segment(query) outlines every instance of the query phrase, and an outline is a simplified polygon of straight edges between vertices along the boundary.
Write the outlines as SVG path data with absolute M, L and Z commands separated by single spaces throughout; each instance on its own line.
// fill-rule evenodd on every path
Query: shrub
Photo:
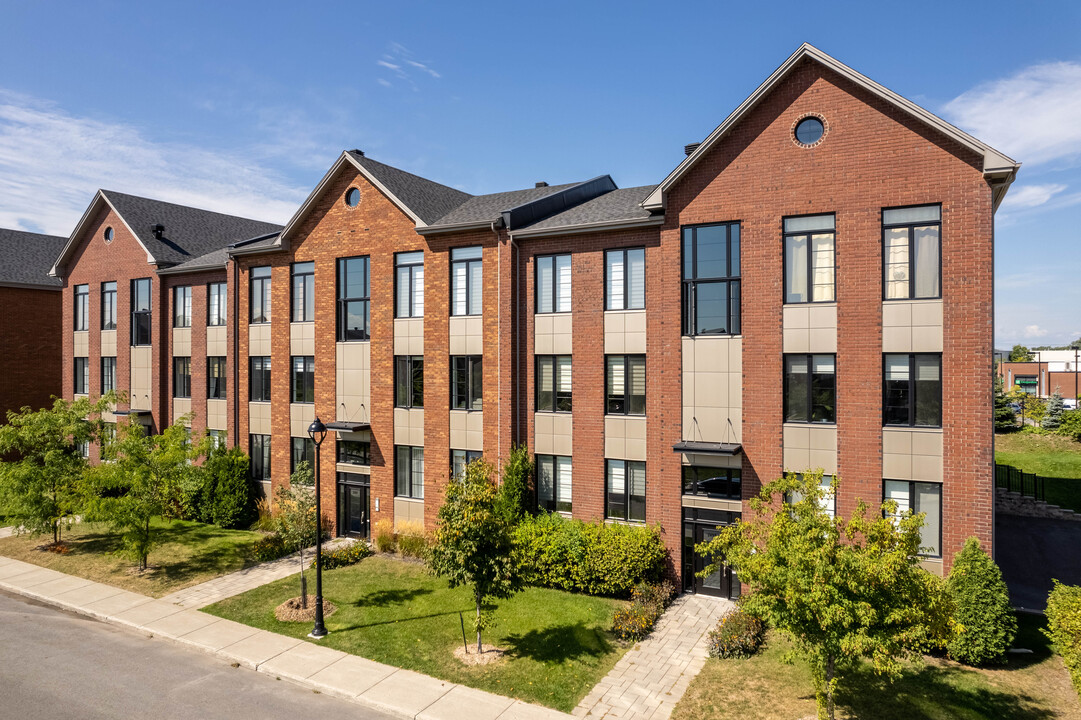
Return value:
M 383 553 L 387 553 L 394 552 L 396 548 L 394 530 L 392 521 L 385 519 L 375 523 L 373 530 L 373 539 L 376 551 Z
M 253 558 L 260 562 L 264 562 L 276 560 L 287 555 L 291 552 L 282 538 L 278 533 L 271 533 L 261 538 L 254 543 L 252 550 Z
M 638 641 L 645 638 L 653 628 L 659 616 L 655 608 L 638 603 L 633 603 L 628 607 L 619 609 L 615 613 L 613 619 L 613 632 L 621 639 L 627 641 Z
M 208 522 L 223 528 L 241 528 L 250 524 L 255 514 L 255 486 L 249 475 L 249 458 L 239 446 L 227 449 L 220 448 L 211 452 L 203 469 L 206 479 L 203 485 L 210 492 L 201 496 L 200 516 L 203 522 Z
M 515 554 L 527 584 L 581 592 L 588 594 L 627 597 L 635 585 L 641 582 L 655 583 L 661 579 L 664 570 L 666 554 L 659 527 L 616 524 L 590 523 L 547 513 L 524 518 L 515 528 Z
M 503 466 L 496 504 L 497 512 L 503 516 L 508 524 L 514 525 L 529 514 L 535 505 L 529 483 L 533 477 L 534 465 L 532 457 L 526 445 L 514 445 Z
M 665 580 L 658 584 L 650 584 L 643 581 L 637 584 L 631 591 L 631 598 L 633 602 L 639 602 L 645 605 L 659 609 L 658 615 L 669 606 L 675 595 L 675 589 L 670 581 Z
M 1057 387 L 1046 405 L 1046 410 L 1040 424 L 1045 429 L 1058 429 L 1061 424 L 1064 411 L 1064 405 L 1062 395 Z
M 1064 435 L 1072 437 L 1077 440 L 1081 441 L 1081 409 L 1075 409 L 1062 412 L 1061 422 L 1057 430 L 1058 433 Z
M 404 556 L 422 559 L 426 557 L 430 541 L 421 523 L 411 521 L 399 523 L 397 537 L 398 550 Z
M 276 527 L 276 520 L 271 501 L 268 497 L 260 497 L 256 503 L 256 511 L 257 517 L 251 527 L 252 530 L 273 531 Z
M 949 657 L 964 663 L 974 665 L 1003 662 L 1017 631 L 1017 623 L 1010 604 L 1007 588 L 998 567 L 981 547 L 977 538 L 968 538 L 961 551 L 956 554 L 947 582 L 947 591 L 953 606 L 954 633 L 946 646 Z
M 1069 671 L 1076 691 L 1081 697 L 1081 587 L 1064 585 L 1054 579 L 1052 590 L 1048 598 L 1046 613 L 1048 627 L 1044 632 L 1052 642 L 1055 650 L 1063 659 L 1064 663 Z
M 355 564 L 373 554 L 367 543 L 360 541 L 355 541 L 322 553 L 322 568 L 328 570 Z
M 761 648 L 765 638 L 765 626 L 761 620 L 738 608 L 728 612 L 720 618 L 716 627 L 708 633 L 708 650 L 710 657 L 725 659 L 751 657 Z

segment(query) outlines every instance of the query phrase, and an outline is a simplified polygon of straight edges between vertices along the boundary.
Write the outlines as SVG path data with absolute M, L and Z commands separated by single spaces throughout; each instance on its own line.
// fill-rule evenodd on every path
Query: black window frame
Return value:
M 290 404 L 315 404 L 315 356 L 290 356 Z M 303 366 L 298 372 L 297 366 L 299 359 Z
M 483 355 L 455 355 L 450 357 L 450 410 L 474 412 L 483 411 Z
M 630 393 L 632 367 L 636 361 L 640 361 L 642 368 L 643 385 L 648 385 L 648 379 L 646 369 L 646 354 L 611 354 L 605 356 L 605 386 L 605 415 L 632 416 L 638 417 L 646 415 L 646 398 L 647 390 L 644 386 L 640 395 Z M 621 395 L 610 393 L 611 375 L 611 361 L 623 357 L 624 390 Z M 640 403 L 641 412 L 632 412 L 632 406 L 636 406 Z M 615 403 L 622 403 L 621 410 Z
M 394 360 L 394 407 L 403 408 L 424 408 L 424 356 L 395 355 Z
M 270 402 L 272 390 L 271 381 L 271 356 L 249 356 L 249 402 Z
M 207 327 L 219 327 L 226 326 L 228 322 L 228 286 L 227 282 L 213 282 L 207 284 Z M 215 308 L 215 298 L 217 302 L 217 306 Z M 217 309 L 217 315 L 214 314 Z
M 296 437 L 290 436 L 290 476 L 296 472 L 297 465 L 302 461 L 307 461 L 311 467 L 314 477 L 315 469 L 315 450 L 314 441 L 309 437 Z M 315 478 L 316 485 L 320 479 Z
M 394 496 L 399 497 L 420 500 L 424 500 L 424 473 L 423 466 L 420 476 L 419 487 L 414 472 L 414 464 L 415 456 L 419 451 L 423 463 L 424 448 L 420 446 L 394 445 Z M 408 462 L 403 462 L 404 454 L 408 454 Z
M 604 311 L 615 311 L 644 310 L 646 301 L 646 262 L 644 246 L 631 246 L 633 247 L 617 248 L 605 250 L 603 258 L 604 266 L 603 270 L 604 278 L 603 282 L 604 304 Z M 630 298 L 629 252 L 642 252 L 643 290 L 642 302 L 641 306 L 631 306 Z M 612 299 L 609 292 L 609 255 L 622 254 L 623 271 L 622 306 L 618 307 L 611 306 Z
M 101 394 L 116 390 L 117 374 L 116 356 L 102 356 L 100 359 L 101 370 L 100 381 Z M 106 381 L 107 378 L 111 378 L 112 382 L 110 386 Z M 111 372 L 106 369 L 107 364 L 111 366 Z
M 534 386 L 535 392 L 535 412 L 569 413 L 573 411 L 573 355 L 535 355 L 535 364 Z M 563 358 L 571 362 L 570 370 L 572 385 L 572 391 L 563 391 L 559 390 L 561 377 L 560 362 Z M 541 379 L 541 363 L 550 363 L 552 367 L 551 373 L 552 383 L 552 391 L 546 391 L 542 388 Z M 550 394 L 550 402 L 546 402 L 542 396 L 546 393 Z
M 646 465 L 645 461 L 635 461 L 619 459 L 605 459 L 604 491 L 605 497 L 605 519 L 631 523 L 644 523 L 646 519 L 646 510 L 647 490 Z M 623 511 L 622 515 L 613 514 L 613 506 L 618 504 L 612 503 L 611 478 L 611 469 L 616 462 L 624 465 Z M 643 480 L 643 494 L 639 496 L 631 495 L 631 466 L 640 467 Z M 640 497 L 641 517 L 632 517 L 632 497 Z
M 682 334 L 687 337 L 708 336 L 735 336 L 741 334 L 742 301 L 741 297 L 742 245 L 742 234 L 741 221 L 728 221 L 681 226 L 680 265 L 682 282 L 681 301 L 681 320 Z M 698 233 L 699 229 L 725 227 L 725 264 L 727 275 L 703 277 L 698 276 Z M 721 330 L 698 331 L 699 287 L 703 285 L 723 285 L 725 289 L 726 328 Z M 733 228 L 735 232 L 735 265 L 733 265 Z M 690 257 L 687 256 L 688 233 L 690 233 Z M 688 277 L 688 262 L 692 277 Z
M 880 213 L 881 227 L 881 252 L 882 256 L 881 289 L 883 302 L 943 299 L 942 253 L 943 243 L 942 220 L 942 203 L 924 203 L 920 204 L 882 208 Z M 938 230 L 938 294 L 933 296 L 917 296 L 915 292 L 916 286 L 916 274 L 913 265 L 916 257 L 914 228 L 936 226 Z M 888 297 L 888 284 L 887 271 L 889 266 L 886 248 L 886 231 L 907 228 L 908 232 L 908 293 L 905 297 L 895 298 Z M 887 211 L 937 207 L 939 219 L 934 221 L 895 223 L 886 224 L 885 217 Z
M 461 453 L 463 460 L 462 468 L 464 473 L 464 468 L 474 461 L 483 458 L 483 451 L 458 449 L 452 448 L 450 451 L 450 475 L 452 478 L 458 475 L 455 470 L 455 457 L 456 453 Z
M 909 510 L 914 514 L 922 512 L 917 506 L 918 496 L 916 492 L 916 485 L 930 486 L 938 488 L 938 524 L 937 553 L 923 553 L 922 536 L 923 529 L 928 527 L 926 521 L 921 530 L 921 552 L 917 553 L 920 557 L 933 558 L 943 558 L 944 514 L 944 482 L 909 480 L 898 480 L 890 478 L 883 478 L 882 485 L 882 503 L 887 502 L 886 487 L 886 482 L 908 483 L 908 502 Z M 883 508 L 883 517 L 890 517 Z
M 740 500 L 742 496 L 742 468 L 726 467 L 713 467 L 697 465 L 683 465 L 681 473 L 682 483 L 682 494 L 686 496 L 698 496 L 730 500 Z M 717 488 L 723 488 L 723 492 L 715 492 L 702 488 L 702 484 L 714 480 L 720 480 L 723 474 L 723 481 L 717 483 Z M 711 477 L 701 477 L 711 473 Z
M 192 321 L 192 286 L 188 285 L 179 285 L 173 287 L 171 292 L 172 302 L 172 328 L 190 328 Z M 185 311 L 181 316 L 181 309 Z M 185 296 L 186 300 L 180 296 Z
M 537 511 L 571 513 L 573 506 L 573 461 L 572 456 L 545 454 L 536 454 L 534 458 L 536 498 Z M 565 458 L 571 463 L 571 496 L 569 500 L 561 499 L 560 486 L 560 464 L 557 460 Z M 551 500 L 541 497 L 541 480 L 542 463 L 545 458 L 550 458 L 552 467 L 552 496 Z
M 271 478 L 272 455 L 271 450 L 271 436 L 266 434 L 249 434 L 249 456 L 251 460 L 250 469 L 250 478 L 257 482 L 269 482 Z
M 117 299 L 118 297 L 116 281 L 105 281 L 101 283 L 100 291 L 101 295 L 101 330 L 106 331 L 111 331 L 116 330 L 118 314 L 117 311 Z
M 837 357 L 835 353 L 788 353 L 783 355 L 783 418 L 785 423 L 824 425 L 835 425 L 837 414 Z M 795 409 L 790 405 L 790 389 L 792 381 L 792 374 L 789 369 L 789 362 L 798 358 L 803 359 L 806 363 L 808 377 L 804 407 L 800 408 L 803 412 L 796 418 L 791 417 Z M 831 393 L 832 406 L 828 406 L 816 401 L 816 392 L 824 389 L 816 386 L 816 376 L 821 375 L 815 372 L 815 360 L 819 358 L 831 358 L 833 367 L 832 378 L 832 386 L 824 391 Z M 815 419 L 816 407 L 829 407 L 829 419 Z
M 291 276 L 290 283 L 290 323 L 314 322 L 314 278 L 315 272 L 314 261 L 293 262 L 290 267 Z M 298 285 L 298 279 L 301 283 L 300 288 L 302 298 L 300 302 L 297 301 Z M 298 319 L 298 309 L 302 316 Z
M 75 356 L 73 362 L 73 394 L 78 395 L 89 395 L 89 357 L 83 356 Z
M 172 398 L 191 399 L 191 356 L 173 356 L 173 369 Z
M 837 264 L 837 244 L 836 213 L 814 213 L 802 215 L 786 216 L 782 218 L 782 255 L 783 271 L 782 302 L 786 305 L 806 305 L 836 302 Z M 832 237 L 833 273 L 833 290 L 831 299 L 814 300 L 814 276 L 815 266 L 813 260 L 814 253 L 812 241 L 812 236 L 828 234 Z M 789 275 L 790 269 L 788 260 L 789 254 L 788 249 L 789 241 L 801 237 L 807 237 L 807 259 L 806 277 L 808 300 L 788 300 Z M 799 230 L 787 231 L 786 226 L 788 221 L 808 218 L 828 216 L 832 218 L 833 224 L 832 229 L 824 230 Z
M 227 387 L 227 371 L 226 356 L 207 356 L 207 399 L 226 399 Z
M 271 320 L 272 300 L 272 267 L 267 265 L 251 267 L 249 273 L 249 325 L 256 325 L 269 324 Z M 260 314 L 256 314 L 258 307 Z M 256 297 L 260 298 L 257 304 Z
M 534 302 L 535 314 L 566 314 L 572 312 L 573 298 L 573 255 L 569 253 L 555 253 L 536 256 L 534 260 Z M 557 261 L 561 258 L 567 258 L 568 264 L 571 268 L 571 276 L 569 280 L 572 287 L 570 298 L 565 309 L 559 309 L 560 284 Z M 542 284 L 540 279 L 541 269 L 541 264 L 547 261 L 551 263 L 551 285 L 549 289 L 551 293 L 551 310 L 545 310 L 541 309 L 541 296 Z
M 350 256 L 336 259 L 336 314 L 337 342 L 356 342 L 371 341 L 371 265 L 370 256 Z M 363 270 L 362 291 L 367 294 L 348 297 L 344 295 L 348 285 L 347 281 L 349 266 L 352 261 L 361 262 Z M 364 328 L 348 329 L 349 309 L 352 304 L 358 304 L 363 308 Z
M 130 281 L 131 299 L 131 346 L 151 346 L 153 339 L 153 327 L 152 318 L 153 300 L 152 296 L 153 286 L 151 278 L 138 278 Z M 141 306 L 138 301 L 139 291 L 145 285 L 146 291 L 146 310 L 137 309 Z
M 423 250 L 395 253 L 394 292 L 394 318 L 401 319 L 422 318 L 424 314 L 424 269 L 425 263 Z M 408 284 L 408 309 L 404 313 L 401 305 L 401 287 L 403 270 Z M 418 267 L 421 275 L 420 284 L 420 296 L 419 309 L 416 301 L 417 279 L 417 271 Z M 402 259 L 420 254 L 420 262 Z
M 483 247 L 478 245 L 464 246 L 450 249 L 450 275 L 449 279 L 450 287 L 450 316 L 455 317 L 477 317 L 483 315 Z M 456 312 L 457 298 L 457 287 L 454 282 L 455 272 L 458 267 L 465 265 L 465 312 L 461 313 Z M 480 288 L 473 288 L 473 266 L 479 266 L 481 269 Z M 478 251 L 479 257 L 467 257 L 455 259 L 455 255 L 466 251 Z M 473 308 L 474 298 L 479 291 L 480 295 L 480 305 L 479 312 L 470 312 Z
M 353 440 L 338 438 L 336 445 L 336 459 L 337 463 L 365 466 L 370 466 L 371 462 L 371 441 Z
M 89 331 L 89 284 L 78 284 L 73 286 L 73 328 L 75 332 Z
M 942 428 L 943 388 L 943 376 L 942 353 L 883 353 L 882 364 L 882 389 L 883 427 L 909 427 Z M 938 381 L 937 422 L 930 424 L 916 422 L 920 413 L 918 405 L 921 398 L 917 392 L 916 378 L 917 362 L 919 358 L 934 358 L 938 360 Z M 889 356 L 908 356 L 908 386 L 906 391 L 908 399 L 908 421 L 903 423 L 897 422 L 889 422 L 890 408 L 902 406 L 890 404 L 890 390 L 889 381 L 886 375 Z

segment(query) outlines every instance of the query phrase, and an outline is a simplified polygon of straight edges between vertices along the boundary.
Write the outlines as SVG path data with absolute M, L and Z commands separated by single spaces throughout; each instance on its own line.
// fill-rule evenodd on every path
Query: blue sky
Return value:
M 270 220 L 285 221 L 343 149 L 358 147 L 377 159 L 476 194 L 531 186 L 536 181 L 567 182 L 609 172 L 622 187 L 657 183 L 682 159 L 682 145 L 702 139 L 802 42 L 808 41 L 888 87 L 964 128 L 1025 164 L 996 220 L 996 345 L 1060 343 L 1081 336 L 1081 237 L 1081 2 L 740 3 L 605 3 L 225 2 L 0 2 L 0 226 L 68 235 L 98 186 Z

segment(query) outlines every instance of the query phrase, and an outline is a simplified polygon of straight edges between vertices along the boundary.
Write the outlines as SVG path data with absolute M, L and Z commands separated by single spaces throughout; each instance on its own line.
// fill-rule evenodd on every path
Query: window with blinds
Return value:
M 942 391 L 941 354 L 885 354 L 884 359 L 884 425 L 941 427 Z
M 572 467 L 571 456 L 536 455 L 536 481 L 538 509 L 550 512 L 572 512 Z
M 271 319 L 271 268 L 268 266 L 252 267 L 250 273 L 250 324 L 256 324 L 270 323 Z
M 896 504 L 895 512 L 891 515 L 884 507 L 883 512 L 888 517 L 898 519 L 909 513 L 923 513 L 925 517 L 920 531 L 921 539 L 921 555 L 933 557 L 941 557 L 942 515 L 942 485 L 938 483 L 884 480 L 883 485 L 883 502 L 892 501 Z
M 208 326 L 223 326 L 227 324 L 227 283 L 211 283 L 207 285 L 208 301 Z
M 636 522 L 645 522 L 646 483 L 644 462 L 617 460 L 606 460 L 607 485 L 606 502 L 606 518 Z
M 571 255 L 544 256 L 536 258 L 536 313 L 556 313 L 571 312 Z
M 607 402 L 606 413 L 614 415 L 645 415 L 645 355 L 608 355 L 606 359 L 606 392 Z
M 424 499 L 424 447 L 395 446 L 395 496 L 417 499 Z
M 784 218 L 785 274 L 785 303 L 830 302 L 835 301 L 835 215 L 824 215 Z
M 314 318 L 314 262 L 301 262 L 292 264 L 292 313 L 291 318 L 292 322 L 312 322 Z
M 424 312 L 424 255 L 422 250 L 417 252 L 399 253 L 395 256 L 395 318 L 401 318 L 423 317 Z
M 482 247 L 471 247 L 469 248 L 456 248 L 451 250 L 451 315 L 458 316 L 482 315 L 483 284 L 482 277 Z
M 607 250 L 605 256 L 605 280 L 606 310 L 621 310 L 644 309 L 645 279 L 644 270 L 644 248 Z
M 571 356 L 548 356 L 536 356 L 536 412 L 572 412 L 572 381 Z

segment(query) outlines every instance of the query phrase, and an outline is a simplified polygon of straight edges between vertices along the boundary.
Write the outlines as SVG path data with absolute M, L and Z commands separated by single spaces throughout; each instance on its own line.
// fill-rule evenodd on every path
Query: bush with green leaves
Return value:
M 1069 672 L 1076 691 L 1081 697 L 1081 587 L 1061 584 L 1058 580 L 1053 580 L 1053 590 L 1049 595 L 1045 614 L 1048 622 L 1048 627 L 1044 632 L 1051 641 L 1055 650 L 1062 658 Z
M 739 607 L 722 615 L 715 628 L 708 633 L 708 652 L 711 657 L 725 659 L 750 657 L 758 652 L 765 640 L 765 625 L 761 620 L 747 613 Z
M 373 541 L 376 551 L 383 553 L 395 552 L 396 544 L 393 522 L 387 519 L 382 519 L 375 523 L 373 529 Z
M 503 465 L 497 501 L 497 509 L 511 524 L 515 524 L 528 515 L 535 506 L 530 486 L 534 471 L 533 458 L 525 444 L 514 445 Z
M 947 651 L 951 658 L 970 665 L 980 665 L 1003 662 L 1017 631 L 1017 624 L 1009 599 L 1008 591 L 999 568 L 981 546 L 978 539 L 971 537 L 956 555 L 946 585 L 952 603 L 954 631 L 946 646 Z
M 422 523 L 408 521 L 399 523 L 396 540 L 397 548 L 402 556 L 420 559 L 426 559 L 431 540 Z
M 252 550 L 252 555 L 255 560 L 261 562 L 266 562 L 279 559 L 291 553 L 291 549 L 287 547 L 281 536 L 276 532 L 265 535 L 254 543 Z
M 1071 437 L 1081 442 L 1081 409 L 1063 411 L 1060 424 L 1056 431 L 1060 434 Z
M 256 519 L 256 494 L 255 483 L 250 479 L 249 470 L 250 461 L 246 453 L 239 446 L 228 449 L 221 447 L 212 450 L 202 468 L 203 478 L 199 507 L 199 521 L 230 529 L 237 529 L 249 526 Z
M 616 611 L 613 617 L 613 632 L 621 639 L 629 641 L 638 641 L 647 636 L 670 603 L 675 594 L 675 587 L 666 580 L 658 584 L 639 582 L 631 591 L 631 605 Z
M 608 524 L 569 519 L 557 514 L 542 513 L 524 518 L 514 529 L 516 561 L 521 568 L 527 584 L 605 596 L 627 597 L 636 584 L 642 582 L 657 583 L 663 576 L 667 554 L 657 525 Z
M 349 566 L 357 563 L 374 554 L 366 542 L 356 541 L 323 552 L 321 559 L 323 569 L 328 570 Z

